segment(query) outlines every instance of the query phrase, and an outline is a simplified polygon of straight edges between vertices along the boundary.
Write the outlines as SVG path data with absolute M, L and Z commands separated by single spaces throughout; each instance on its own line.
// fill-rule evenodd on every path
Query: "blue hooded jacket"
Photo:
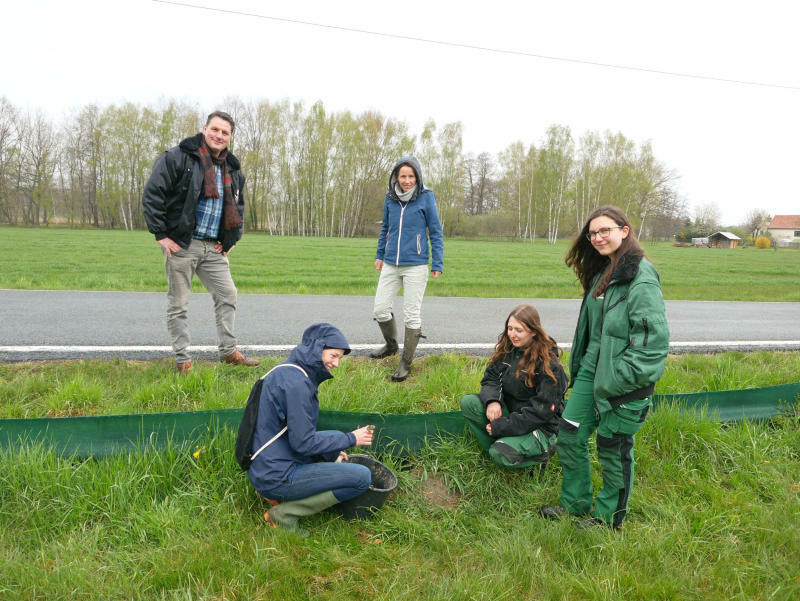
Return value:
M 269 490 L 283 482 L 297 465 L 311 463 L 317 456 L 332 462 L 341 451 L 356 444 L 355 434 L 336 431 L 316 431 L 319 409 L 317 390 L 322 382 L 333 377 L 322 361 L 322 351 L 326 348 L 342 349 L 347 355 L 351 350 L 341 331 L 329 323 L 318 323 L 310 326 L 304 332 L 301 344 L 295 347 L 284 364 L 295 364 L 302 368 L 308 375 L 293 367 L 280 367 L 271 372 L 264 381 L 252 451 L 257 450 L 287 425 L 288 430 L 258 455 L 248 470 L 248 477 L 256 490 L 267 497 Z
M 400 158 L 392 170 L 384 203 L 382 225 L 378 240 L 376 258 L 392 265 L 399 266 L 425 265 L 429 263 L 428 236 L 433 256 L 431 271 L 443 271 L 443 233 L 433 191 L 423 185 L 421 165 L 414 156 Z M 394 189 L 400 167 L 409 164 L 415 172 L 417 189 L 414 196 L 407 202 L 400 201 Z

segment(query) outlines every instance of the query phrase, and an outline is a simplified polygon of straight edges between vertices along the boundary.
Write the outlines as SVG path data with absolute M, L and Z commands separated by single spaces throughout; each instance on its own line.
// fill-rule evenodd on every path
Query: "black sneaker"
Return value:
M 542 506 L 539 510 L 539 515 L 545 519 L 556 520 L 561 518 L 567 515 L 567 511 L 559 505 L 548 505 Z

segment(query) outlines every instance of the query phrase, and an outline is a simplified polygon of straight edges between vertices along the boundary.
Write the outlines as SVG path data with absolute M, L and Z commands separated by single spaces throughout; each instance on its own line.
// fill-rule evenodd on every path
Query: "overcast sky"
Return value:
M 656 157 L 680 175 L 679 190 L 692 207 L 716 202 L 726 225 L 739 224 L 753 207 L 775 214 L 800 214 L 800 189 L 796 184 L 800 155 L 800 36 L 797 32 L 800 11 L 796 2 L 674 1 L 667 2 L 470 0 L 383 2 L 372 0 L 331 1 L 195 0 L 190 4 L 286 19 L 567 59 L 783 86 L 750 85 L 653 73 L 399 39 L 185 7 L 148 0 L 12 1 L 3 10 L 5 53 L 0 94 L 24 110 L 44 110 L 58 119 L 85 104 L 137 103 L 154 104 L 165 98 L 183 99 L 210 113 L 228 94 L 248 99 L 322 101 L 328 110 L 375 110 L 408 123 L 414 133 L 431 117 L 439 124 L 462 121 L 466 152 L 499 152 L 515 141 L 538 144 L 549 124 L 569 125 L 576 140 L 588 130 L 620 132 L 639 143 L 651 140 Z

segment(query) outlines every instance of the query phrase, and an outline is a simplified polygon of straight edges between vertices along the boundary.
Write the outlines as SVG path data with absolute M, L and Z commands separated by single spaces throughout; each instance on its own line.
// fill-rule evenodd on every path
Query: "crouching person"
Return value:
M 337 431 L 317 431 L 319 405 L 317 394 L 319 384 L 333 377 L 329 371 L 338 366 L 340 359 L 351 350 L 341 330 L 328 323 L 318 323 L 306 328 L 300 345 L 293 350 L 286 361 L 278 365 L 265 377 L 260 398 L 257 424 L 252 447 L 254 458 L 247 474 L 255 489 L 275 505 L 263 516 L 268 524 L 307 535 L 298 525 L 298 518 L 318 513 L 331 506 L 358 496 L 370 487 L 371 471 L 366 466 L 334 461 L 340 457 L 348 459 L 343 450 L 353 446 L 366 446 L 372 443 L 372 430 L 367 426 L 348 433 Z
M 510 313 L 482 379 L 480 393 L 467 395 L 461 399 L 462 412 L 470 428 L 483 448 L 495 463 L 504 467 L 521 468 L 548 461 L 554 451 L 559 419 L 564 407 L 564 397 L 567 387 L 567 378 L 559 358 L 560 353 L 556 342 L 543 330 L 537 310 L 532 305 L 520 305 Z

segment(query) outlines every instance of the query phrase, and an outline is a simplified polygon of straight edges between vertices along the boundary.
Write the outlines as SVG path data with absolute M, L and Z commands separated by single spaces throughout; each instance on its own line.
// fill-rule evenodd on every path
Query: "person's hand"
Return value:
M 372 442 L 374 426 L 368 425 L 353 431 L 352 433 L 356 436 L 356 446 L 370 446 Z
M 492 436 L 492 428 L 491 423 L 490 423 L 486 425 L 486 430 L 489 435 Z
M 340 451 L 339 456 L 335 462 L 348 461 L 348 456 L 344 451 Z
M 166 253 L 167 257 L 171 257 L 172 253 L 176 252 L 182 248 L 179 245 L 171 239 L 167 237 L 157 240 L 158 243 Z
M 432 273 L 431 274 L 434 279 L 438 278 L 441 274 L 443 272 L 439 271 L 432 271 Z
M 374 263 L 374 266 L 376 270 L 382 270 L 383 265 L 383 261 L 379 259 L 376 259 Z
M 502 408 L 500 403 L 496 401 L 492 401 L 487 405 L 486 412 L 486 417 L 490 422 L 502 416 Z

